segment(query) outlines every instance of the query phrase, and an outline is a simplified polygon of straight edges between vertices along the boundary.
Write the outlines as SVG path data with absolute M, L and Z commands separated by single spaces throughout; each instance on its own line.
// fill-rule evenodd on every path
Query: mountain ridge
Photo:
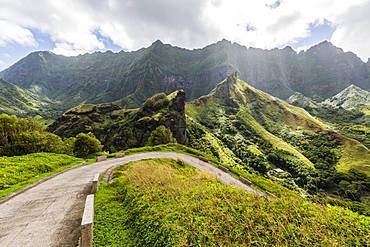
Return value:
M 278 97 L 282 99 L 286 99 L 297 91 L 309 97 L 316 94 L 326 99 L 336 94 L 352 83 L 365 89 L 370 89 L 370 65 L 363 63 L 354 53 L 346 52 L 334 46 L 329 42 L 324 42 L 312 47 L 304 52 L 296 53 L 292 48 L 265 50 L 243 46 L 223 40 L 199 49 L 189 50 L 173 46 L 157 41 L 147 48 L 131 52 L 99 52 L 71 57 L 66 57 L 48 52 L 36 52 L 32 53 L 7 69 L 0 72 L 0 78 L 37 94 L 42 98 L 47 97 L 53 102 L 52 107 L 57 111 L 62 112 L 81 103 L 107 103 L 114 102 L 124 108 L 131 108 L 138 107 L 153 94 L 161 92 L 170 93 L 176 90 L 185 90 L 189 101 L 195 99 L 212 91 L 219 81 L 224 80 L 232 71 L 237 71 L 240 78 L 254 87 Z

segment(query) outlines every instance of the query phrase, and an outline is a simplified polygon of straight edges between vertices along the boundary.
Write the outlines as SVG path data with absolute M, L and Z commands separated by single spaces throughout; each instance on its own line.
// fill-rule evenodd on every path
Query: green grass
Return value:
M 308 166 L 314 167 L 314 164 L 292 146 L 288 144 L 272 133 L 263 126 L 261 122 L 270 123 L 278 123 L 290 126 L 294 129 L 299 125 L 304 128 L 307 125 L 314 126 L 317 128 L 324 128 L 323 124 L 311 117 L 303 110 L 299 108 L 290 106 L 286 103 L 263 92 L 253 88 L 246 83 L 238 79 L 234 81 L 228 78 L 217 86 L 209 95 L 201 97 L 193 102 L 186 104 L 186 114 L 191 118 L 199 122 L 204 118 L 203 114 L 207 112 L 209 116 L 216 109 L 221 112 L 221 108 L 227 108 L 225 98 L 229 97 L 238 106 L 233 110 L 237 110 L 236 117 L 242 121 L 244 126 L 248 126 L 265 140 L 272 144 L 274 148 L 285 150 L 293 154 L 303 161 Z M 259 101 L 260 107 L 268 113 L 270 117 L 264 116 L 264 121 L 260 120 L 258 121 L 252 113 L 251 104 L 252 101 Z M 217 116 L 206 120 L 210 122 L 220 122 L 220 117 L 226 113 L 218 112 Z M 226 89 L 230 96 L 224 94 Z M 226 83 L 230 81 L 228 86 Z M 275 104 L 270 103 L 275 101 Z
M 32 118 L 37 121 L 39 123 L 45 128 L 46 128 L 55 121 L 50 119 L 45 119 L 41 116 L 39 115 L 37 115 Z
M 126 154 L 124 155 L 129 155 L 141 153 L 152 152 L 173 152 L 182 153 L 194 156 L 200 156 L 198 155 L 208 156 L 206 157 L 212 159 L 212 158 L 197 150 L 180 144 L 170 143 L 169 144 L 165 144 L 156 146 L 146 146 L 139 148 L 133 148 L 118 152 L 116 153 L 120 153 L 122 152 Z M 111 154 L 107 156 L 114 156 L 115 153 Z
M 225 163 L 221 163 L 213 157 L 197 150 L 180 144 L 169 143 L 169 144 L 160 145 L 156 146 L 145 146 L 145 147 L 129 149 L 121 152 L 123 152 L 127 155 L 150 152 L 172 152 L 181 153 L 189 155 L 196 157 L 202 156 L 208 159 L 210 163 L 216 166 L 221 165 L 228 168 L 230 173 L 236 176 L 242 176 L 246 178 L 253 183 L 253 187 L 254 186 L 262 191 L 266 190 L 270 192 L 279 197 L 295 197 L 299 198 L 300 196 L 294 192 L 264 177 L 248 173 L 247 171 L 240 169 L 232 163 L 227 164 Z M 106 155 L 109 158 L 114 157 L 115 153 Z
M 346 172 L 350 169 L 353 168 L 364 172 L 368 175 L 370 176 L 370 152 L 366 147 L 362 145 L 357 141 L 353 139 L 349 139 L 347 138 L 342 146 L 342 154 L 341 158 L 338 163 L 337 168 L 338 172 Z
M 10 194 L 11 193 L 19 190 L 30 184 L 50 175 L 68 168 L 83 161 L 82 159 L 62 154 L 44 153 L 35 153 L 27 155 L 8 157 L 0 157 L 0 198 Z M 10 188 L 2 189 L 2 185 L 7 185 L 11 186 Z
M 94 246 L 314 246 L 364 246 L 369 245 L 370 219 L 339 207 L 323 206 L 295 198 L 286 198 L 269 201 L 264 198 L 258 197 L 239 189 L 221 184 L 208 174 L 173 160 L 161 159 L 135 162 L 126 166 L 120 167 L 112 184 L 102 184 L 96 197 L 95 204 L 94 233 Z

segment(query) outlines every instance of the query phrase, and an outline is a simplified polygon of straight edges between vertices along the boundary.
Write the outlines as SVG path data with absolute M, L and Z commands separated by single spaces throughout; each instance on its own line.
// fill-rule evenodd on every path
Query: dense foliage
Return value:
M 357 109 L 349 110 L 344 109 L 340 107 L 338 108 L 333 107 L 329 106 L 322 106 L 324 107 L 308 108 L 306 109 L 313 115 L 334 126 L 341 133 L 350 138 L 355 139 L 359 141 L 368 148 L 370 148 L 370 119 L 369 112 L 367 107 Z
M 174 138 L 173 138 L 171 130 L 162 125 L 161 125 L 151 132 L 151 133 L 148 139 L 147 145 L 152 146 L 163 144 L 172 143 L 176 143 L 176 139 Z
M 102 150 L 99 140 L 97 140 L 93 134 L 80 134 L 73 138 L 62 140 L 59 136 L 45 131 L 42 125 L 32 118 L 18 118 L 14 116 L 10 116 L 5 114 L 0 114 L 0 156 L 8 156 L 23 155 L 33 153 L 44 152 L 64 154 L 75 155 L 79 157 L 83 157 Z
M 17 118 L 14 116 L 9 116 L 5 114 L 0 114 L 0 155 L 5 155 L 9 156 L 20 155 L 39 152 L 46 152 L 61 153 L 65 152 L 62 139 L 55 135 L 44 131 L 41 125 L 31 118 Z
M 360 111 L 355 109 L 351 110 L 347 110 L 342 108 L 337 108 L 329 106 L 325 106 L 321 107 L 317 107 L 315 108 L 306 107 L 306 111 L 307 110 L 312 114 L 320 118 L 330 122 L 332 123 L 341 124 L 354 122 L 354 123 L 358 122 L 360 118 L 364 116 L 364 113 Z
M 72 137 L 80 133 L 85 133 L 92 132 L 101 142 L 104 146 L 104 149 L 113 152 L 124 149 L 144 146 L 149 143 L 149 145 L 154 145 L 171 142 L 177 142 L 182 144 L 186 144 L 186 136 L 185 131 L 186 127 L 185 114 L 185 93 L 182 91 L 177 91 L 167 95 L 163 93 L 156 94 L 145 101 L 141 108 L 137 109 L 125 110 L 114 104 L 101 104 L 97 105 L 89 104 L 83 105 L 73 108 L 66 112 L 51 125 L 46 129 L 49 131 L 65 138 Z
M 76 136 L 76 138 L 72 138 L 72 143 L 74 142 L 73 146 L 74 152 L 74 154 L 78 157 L 85 157 L 91 154 L 93 154 L 101 151 L 103 146 L 101 144 L 99 140 L 95 137 L 93 133 L 92 134 L 91 132 L 87 134 L 81 133 Z
M 136 162 L 120 168 L 113 183 L 108 185 L 102 185 L 96 196 L 94 226 L 94 246 L 293 246 L 310 246 L 314 245 L 337 246 L 365 246 L 370 244 L 368 237 L 370 233 L 369 225 L 370 219 L 347 210 L 331 206 L 321 206 L 298 199 L 286 198 L 269 201 L 264 198 L 260 198 L 238 189 L 221 184 L 215 179 L 205 173 L 183 164 L 181 161 L 162 160 Z

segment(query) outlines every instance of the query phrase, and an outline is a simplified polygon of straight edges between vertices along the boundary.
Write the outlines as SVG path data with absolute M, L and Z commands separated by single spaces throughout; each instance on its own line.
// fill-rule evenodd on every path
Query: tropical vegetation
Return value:
M 42 125 L 32 118 L 18 118 L 15 116 L 10 116 L 6 114 L 0 114 L 0 156 L 14 156 L 34 153 L 45 152 L 53 153 L 74 155 L 78 157 L 84 157 L 102 150 L 102 146 L 95 136 L 91 133 L 86 134 L 82 133 L 78 134 L 75 138 L 73 137 L 64 140 L 60 137 L 44 130 Z

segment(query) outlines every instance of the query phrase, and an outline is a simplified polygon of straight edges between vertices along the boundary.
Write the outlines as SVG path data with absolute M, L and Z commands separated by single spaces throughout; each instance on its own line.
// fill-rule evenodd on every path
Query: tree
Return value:
M 102 146 L 100 142 L 93 133 L 89 132 L 88 134 L 81 133 L 76 136 L 76 139 L 74 143 L 74 153 L 77 157 L 81 157 L 82 158 L 94 153 L 102 151 L 103 144 Z
M 169 143 L 177 143 L 176 139 L 174 138 L 173 138 L 171 130 L 162 125 L 153 130 L 148 139 L 147 145 L 152 146 Z
M 45 132 L 43 136 L 44 136 L 44 142 L 45 146 L 43 150 L 43 152 L 57 153 L 59 154 L 63 153 L 67 153 L 66 150 L 65 144 L 64 143 L 60 137 L 56 135 L 51 133 Z
M 73 156 L 74 155 L 74 151 L 75 147 L 76 137 L 71 137 L 69 138 L 68 138 L 63 141 L 64 147 L 64 152 L 65 154 Z
M 361 200 L 361 186 L 360 186 L 355 183 L 351 183 L 347 181 L 342 180 L 339 184 L 341 195 L 352 200 L 359 201 Z

